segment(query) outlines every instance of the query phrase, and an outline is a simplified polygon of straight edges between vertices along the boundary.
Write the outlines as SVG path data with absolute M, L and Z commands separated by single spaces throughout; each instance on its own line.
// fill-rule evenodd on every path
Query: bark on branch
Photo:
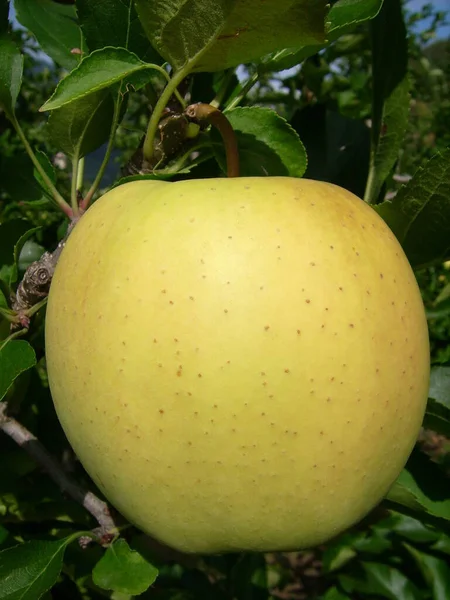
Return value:
M 18 421 L 7 414 L 8 407 L 6 402 L 0 402 L 0 429 L 20 446 L 45 470 L 62 491 L 66 493 L 85 508 L 97 521 L 100 527 L 94 531 L 102 543 L 107 543 L 117 532 L 117 527 L 111 514 L 108 505 L 94 494 L 81 486 L 68 475 L 58 460 L 50 454 L 38 439 Z

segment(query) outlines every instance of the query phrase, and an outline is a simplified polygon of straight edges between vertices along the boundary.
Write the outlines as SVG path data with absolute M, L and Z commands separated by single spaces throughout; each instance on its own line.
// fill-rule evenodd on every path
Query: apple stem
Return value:
M 200 123 L 205 122 L 217 128 L 222 137 L 225 148 L 227 163 L 227 177 L 239 177 L 240 168 L 239 165 L 239 155 L 237 139 L 236 135 L 227 117 L 218 109 L 210 104 L 203 103 L 191 104 L 186 108 L 185 113 L 188 118 Z

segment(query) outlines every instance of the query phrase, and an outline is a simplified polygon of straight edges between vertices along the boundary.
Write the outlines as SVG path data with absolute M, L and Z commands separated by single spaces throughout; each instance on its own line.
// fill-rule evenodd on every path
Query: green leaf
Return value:
M 18 545 L 0 552 L 0 600 L 37 600 L 55 584 L 62 568 L 64 552 L 68 544 L 80 535 L 76 534 L 57 541 L 47 541 L 35 540 Z
M 20 254 L 24 245 L 29 239 L 33 235 L 40 230 L 40 227 L 30 229 L 22 235 L 17 242 L 14 247 L 14 261 L 13 263 L 9 282 L 11 287 L 17 280 L 18 276 L 19 264 L 19 260 Z
M 3 108 L 9 119 L 14 119 L 15 106 L 22 82 L 23 64 L 23 57 L 15 43 L 3 35 L 0 39 L 0 107 Z
M 56 183 L 56 176 L 55 169 L 53 165 L 48 157 L 45 153 L 41 151 L 37 151 L 35 154 L 37 159 L 52 183 Z M 34 166 L 33 173 L 34 177 L 44 192 L 52 198 L 52 195 L 38 170 Z
M 93 93 L 108 87 L 140 71 L 153 69 L 152 65 L 143 62 L 134 54 L 125 49 L 110 47 L 95 51 L 81 61 L 78 67 L 60 82 L 51 98 L 41 107 L 39 111 L 49 111 L 54 110 L 73 102 L 78 101 Z M 141 85 L 145 81 L 140 81 Z
M 429 397 L 435 400 L 450 410 L 450 367 L 434 367 L 431 371 L 430 378 Z
M 53 143 L 70 157 L 76 156 L 80 158 L 95 150 L 107 140 L 110 133 L 114 110 L 114 100 L 109 90 L 104 89 L 89 95 L 55 110 L 51 113 L 47 123 L 49 137 Z
M 421 600 L 422 596 L 416 586 L 397 569 L 387 565 L 373 562 L 362 562 L 361 566 L 363 570 L 363 577 L 358 578 L 345 575 L 339 575 L 339 582 L 347 593 L 358 592 L 379 598 L 386 598 L 390 600 Z
M 355 550 L 343 540 L 338 544 L 334 544 L 326 548 L 323 555 L 323 567 L 325 572 L 328 573 L 338 570 L 354 558 L 357 554 Z
M 421 551 L 414 547 L 408 544 L 403 544 L 414 559 L 428 587 L 432 592 L 432 596 L 433 600 L 448 600 L 448 595 L 450 588 L 450 569 L 447 560 L 442 559 Z
M 425 427 L 445 436 L 450 437 L 450 367 L 441 366 L 437 366 L 431 369 L 429 396 L 424 423 Z
M 141 594 L 147 590 L 153 583 L 156 579 L 158 575 L 158 570 L 152 565 L 138 552 L 130 549 L 129 545 L 124 539 L 120 538 L 107 549 L 104 555 L 96 565 L 92 572 L 92 577 L 95 584 L 103 589 L 136 595 Z
M 146 62 L 160 63 L 161 59 L 148 40 L 143 30 L 137 15 L 133 0 L 77 0 L 77 12 L 81 27 L 91 51 L 109 46 L 125 48 L 134 53 L 142 60 Z
M 42 49 L 46 53 L 58 64 L 69 70 L 73 69 L 79 63 L 79 56 L 71 53 L 71 49 L 84 47 L 81 31 L 77 23 L 75 6 L 59 4 L 50 0 L 14 0 L 14 5 L 18 21 L 33 33 Z
M 258 67 L 259 72 L 274 72 L 294 67 L 308 57 L 314 55 L 331 42 L 335 40 L 343 34 L 351 30 L 358 25 L 377 16 L 383 4 L 383 0 L 339 0 L 334 3 L 329 12 L 326 21 L 326 44 L 317 44 L 299 47 L 294 47 L 286 48 L 270 54 L 263 57 Z
M 264 556 L 261 554 L 242 553 L 235 563 L 231 571 L 229 584 L 232 591 L 232 596 L 241 600 L 268 600 L 269 596 L 269 592 L 267 588 L 267 566 Z
M 155 48 L 177 70 L 190 63 L 190 71 L 212 71 L 221 70 L 258 59 L 262 55 L 289 46 L 297 46 L 324 42 L 325 36 L 324 22 L 326 11 L 326 3 L 322 0 L 282 0 L 262 3 L 258 0 L 248 0 L 241 2 L 234 0 L 175 0 L 169 3 L 151 2 L 147 0 L 136 0 L 137 11 L 144 29 Z
M 294 129 L 281 117 L 274 110 L 257 107 L 250 107 L 246 108 L 238 108 L 225 112 L 236 133 L 238 140 L 241 176 L 284 176 L 301 177 L 305 172 L 307 161 L 306 153 L 303 144 Z M 219 138 L 218 134 L 214 133 L 214 150 L 218 161 L 222 169 L 226 172 L 226 161 L 222 142 Z
M 9 25 L 8 21 L 9 9 L 9 4 L 8 0 L 0 0 L 0 36 L 8 31 L 8 27 Z
M 328 23 L 327 32 L 327 41 L 333 41 L 343 33 L 352 29 L 359 24 L 376 17 L 380 11 L 383 5 L 383 0 L 338 0 L 331 8 L 327 19 Z
M 447 493 L 448 482 L 447 478 L 437 464 L 433 462 L 423 453 L 415 449 L 411 455 L 406 467 L 402 472 L 388 494 L 386 499 L 393 505 L 394 509 L 422 520 L 429 516 L 433 523 L 439 523 L 443 528 L 447 527 L 450 519 L 450 499 Z
M 433 303 L 435 306 L 445 301 L 450 299 L 450 283 L 449 281 L 440 292 L 436 298 Z
M 0 546 L 6 540 L 9 535 L 9 533 L 7 529 L 0 525 Z
M 43 193 L 43 189 L 36 179 L 34 166 L 27 154 L 26 153 L 16 154 L 10 157 L 3 157 L 0 166 L 0 179 L 4 190 L 11 196 L 11 200 L 19 203 L 30 202 L 45 201 L 45 197 Z
M 45 248 L 35 242 L 28 240 L 23 246 L 20 252 L 18 262 L 18 267 L 19 271 L 24 272 L 31 264 L 39 259 L 45 251 Z
M 0 401 L 4 397 L 14 381 L 21 373 L 35 366 L 36 362 L 35 352 L 29 343 L 23 340 L 12 340 L 5 343 L 0 344 Z
M 401 0 L 391 0 L 385 3 L 379 14 L 371 23 L 372 39 L 372 63 L 373 83 L 372 118 L 372 140 L 370 169 L 365 196 L 366 201 L 376 203 L 383 185 L 398 158 L 399 151 L 404 142 L 404 136 L 408 123 L 410 99 L 409 95 L 408 64 L 408 50 L 407 35 L 402 13 Z
M 417 269 L 436 262 L 443 262 L 450 257 L 450 204 L 448 200 L 450 196 L 450 147 L 441 153 L 437 153 L 428 161 L 424 167 L 420 167 L 411 180 L 399 190 L 393 200 L 384 202 L 373 207 L 387 223 L 401 243 L 412 266 Z
M 29 221 L 18 219 L 14 220 L 8 221 L 0 225 L 0 267 L 4 265 L 12 265 L 14 261 L 14 249 L 21 236 L 31 229 Z
M 436 541 L 439 537 L 440 533 L 434 529 L 428 527 L 419 520 L 405 515 L 398 515 L 398 518 L 392 530 L 398 535 L 411 542 L 420 543 L 428 543 Z
M 351 600 L 350 596 L 342 592 L 336 587 L 331 587 L 333 588 L 328 589 L 326 593 L 322 596 L 321 595 L 320 600 Z

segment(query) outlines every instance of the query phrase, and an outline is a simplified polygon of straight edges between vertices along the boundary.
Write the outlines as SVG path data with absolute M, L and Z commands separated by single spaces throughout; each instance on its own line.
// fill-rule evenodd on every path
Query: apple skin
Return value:
M 299 549 L 319 545 L 360 520 L 383 498 L 403 467 L 416 440 L 425 409 L 429 379 L 429 347 L 427 326 L 420 293 L 410 266 L 393 233 L 371 207 L 347 191 L 328 183 L 290 178 L 197 179 L 183 182 L 137 181 L 112 189 L 90 208 L 75 227 L 57 266 L 48 301 L 46 329 L 48 375 L 56 410 L 68 438 L 86 470 L 112 504 L 137 527 L 169 545 L 185 552 L 210 553 Z

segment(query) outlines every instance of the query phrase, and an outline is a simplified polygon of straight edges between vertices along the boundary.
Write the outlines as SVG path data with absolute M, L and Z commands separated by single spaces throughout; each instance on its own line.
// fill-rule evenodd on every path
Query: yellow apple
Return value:
M 321 543 L 360 520 L 384 496 L 404 466 L 419 431 L 428 394 L 429 354 L 427 326 L 419 290 L 407 259 L 392 232 L 372 208 L 346 190 L 327 183 L 291 178 L 232 178 L 176 182 L 136 181 L 113 189 L 91 207 L 76 226 L 59 261 L 49 296 L 46 328 L 48 373 L 56 410 L 68 438 L 87 471 L 112 504 L 143 531 L 182 551 L 204 553 L 301 549 Z

